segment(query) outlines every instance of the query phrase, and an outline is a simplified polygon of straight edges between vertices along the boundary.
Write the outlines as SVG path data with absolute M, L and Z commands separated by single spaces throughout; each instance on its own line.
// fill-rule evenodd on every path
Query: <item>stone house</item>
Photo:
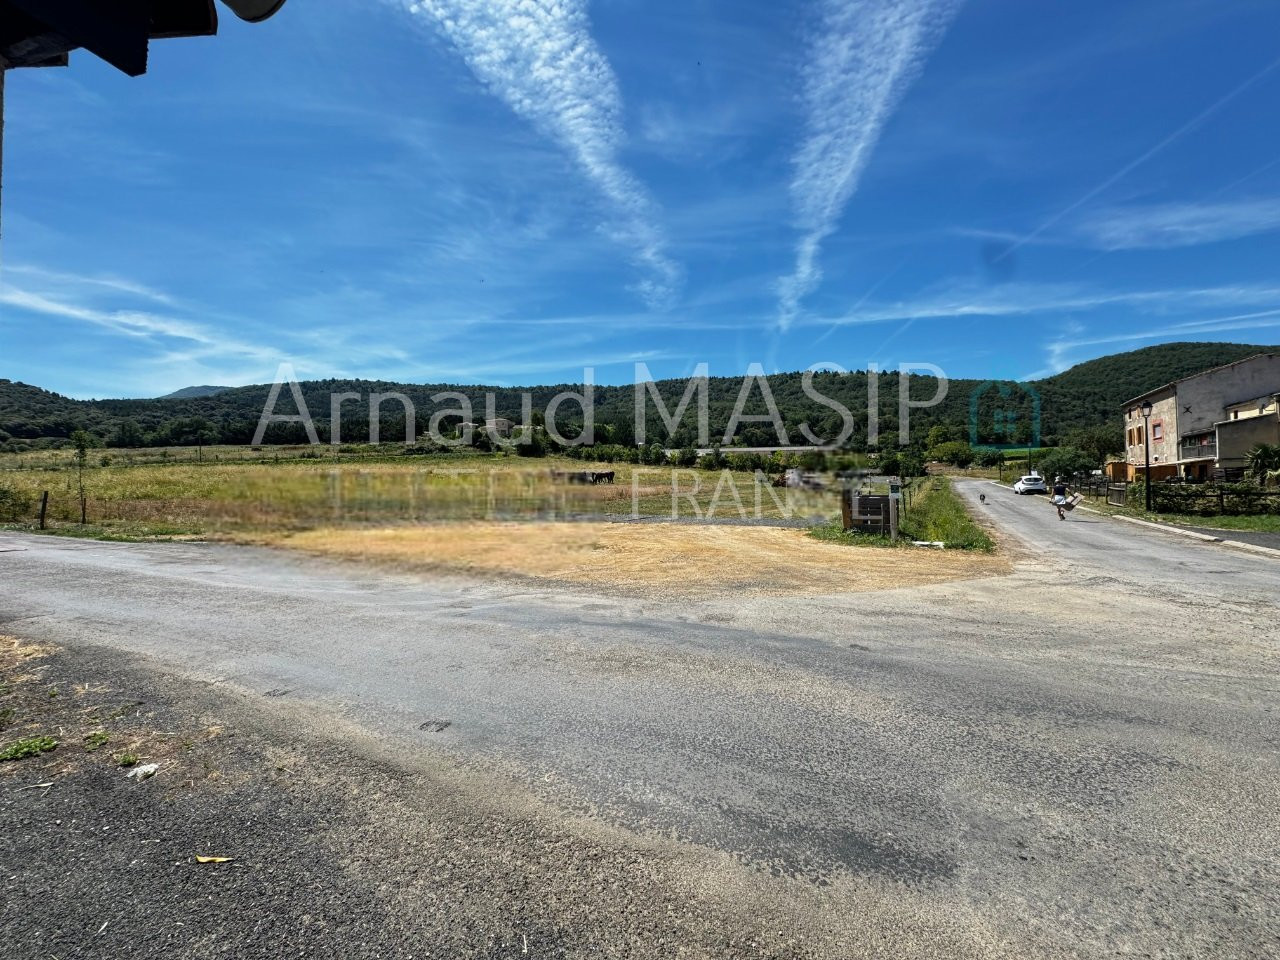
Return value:
M 1124 405 L 1126 457 L 1123 462 L 1113 465 L 1112 474 L 1131 480 L 1142 478 L 1149 444 L 1152 480 L 1176 477 L 1195 480 L 1211 479 L 1219 471 L 1234 471 L 1245 466 L 1247 452 L 1259 443 L 1280 444 L 1280 354 L 1258 354 L 1238 361 L 1197 373 L 1133 398 Z M 1150 417 L 1142 417 L 1143 404 L 1151 403 Z

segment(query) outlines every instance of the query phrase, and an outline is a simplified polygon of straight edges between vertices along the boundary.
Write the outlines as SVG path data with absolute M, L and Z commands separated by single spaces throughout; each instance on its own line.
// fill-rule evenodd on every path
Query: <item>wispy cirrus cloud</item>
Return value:
M 910 299 L 876 303 L 861 303 L 842 316 L 806 319 L 806 325 L 860 325 L 909 321 L 972 318 L 1033 317 L 1047 315 L 1087 314 L 1118 307 L 1153 316 L 1166 316 L 1193 311 L 1280 306 L 1280 284 L 1244 284 L 1190 287 L 1174 287 L 1131 290 L 1112 290 L 1081 284 L 1018 282 L 994 287 L 967 282 L 923 293 Z
M 53 270 L 28 264 L 6 264 L 4 270 L 9 277 L 15 274 L 32 278 L 38 281 L 55 284 L 64 289 L 94 289 L 130 295 L 168 306 L 173 305 L 174 301 L 170 295 L 134 281 L 110 275 L 82 275 Z
M 791 188 L 796 225 L 800 231 L 794 271 L 779 282 L 778 326 L 785 332 L 796 318 L 803 298 L 818 287 L 823 274 L 818 259 L 823 241 L 835 231 L 842 212 L 856 190 L 884 126 L 953 17 L 959 0 L 819 0 L 819 16 L 809 43 L 808 60 L 802 72 L 802 96 L 805 109 L 805 136 L 793 159 L 794 171 Z
M 166 293 L 117 277 L 84 276 L 34 267 L 6 268 L 6 275 L 15 273 L 28 278 L 20 287 L 7 277 L 0 285 L 0 307 L 4 307 L 0 336 L 8 339 L 7 323 L 27 327 L 36 316 L 64 331 L 75 331 L 74 341 L 83 339 L 77 328 L 96 330 L 108 337 L 127 344 L 127 363 L 108 371 L 96 371 L 67 393 L 98 396 L 115 393 L 157 395 L 194 382 L 241 382 L 289 358 L 284 351 L 225 334 L 205 324 L 179 316 L 176 311 L 156 308 L 174 302 Z
M 650 305 L 660 305 L 672 299 L 681 281 L 681 269 L 668 255 L 655 203 L 639 180 L 620 162 L 619 153 L 625 137 L 621 121 L 622 100 L 613 70 L 591 34 L 584 0 L 401 0 L 413 14 L 428 18 L 459 51 L 473 73 L 496 96 L 564 149 L 613 207 L 615 215 L 604 231 L 626 249 L 646 276 L 636 287 Z
M 1081 239 L 1103 250 L 1160 249 L 1193 246 L 1252 236 L 1280 229 L 1280 197 L 1216 203 L 1178 203 L 1117 207 L 1102 210 L 1081 219 L 1072 232 Z
M 1264 197 L 1220 202 L 1175 202 L 1125 205 L 1106 207 L 1059 225 L 1058 229 L 1027 237 L 1012 231 L 965 227 L 953 228 L 947 232 L 957 236 L 977 239 L 1001 245 L 1005 249 L 1027 245 L 1085 248 L 1109 252 L 1146 249 L 1169 249 L 1203 245 L 1280 231 L 1280 198 Z

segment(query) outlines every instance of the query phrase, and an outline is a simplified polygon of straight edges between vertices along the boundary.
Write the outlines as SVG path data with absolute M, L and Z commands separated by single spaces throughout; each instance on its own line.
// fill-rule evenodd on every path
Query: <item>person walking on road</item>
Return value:
M 1068 502 L 1069 487 L 1061 476 L 1057 476 L 1052 489 L 1052 501 L 1056 508 L 1060 520 L 1066 520 L 1066 510 Z

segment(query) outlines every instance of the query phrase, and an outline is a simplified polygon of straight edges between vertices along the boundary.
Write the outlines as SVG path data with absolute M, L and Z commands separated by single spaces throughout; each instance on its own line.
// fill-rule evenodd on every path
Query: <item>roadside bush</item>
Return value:
M 18 522 L 28 518 L 34 502 L 30 495 L 24 491 L 0 484 L 0 521 L 7 522 Z
M 662 445 L 655 442 L 647 445 L 643 450 L 641 456 L 641 462 L 647 465 L 663 465 L 667 463 L 667 455 Z
M 994 542 L 974 521 L 952 488 L 948 477 L 936 477 L 922 483 L 900 520 L 900 534 L 908 539 L 933 542 L 941 541 L 951 548 L 978 550 L 988 552 L 994 550 Z
M 717 447 L 710 451 L 697 458 L 697 466 L 701 469 L 712 471 L 723 469 L 726 460 Z
M 768 459 L 754 453 L 730 453 L 725 456 L 725 462 L 728 468 L 735 471 L 753 472 L 757 470 L 768 470 Z
M 974 463 L 981 467 L 997 467 L 1003 464 L 1005 459 L 1004 451 L 988 448 L 979 449 L 974 452 Z

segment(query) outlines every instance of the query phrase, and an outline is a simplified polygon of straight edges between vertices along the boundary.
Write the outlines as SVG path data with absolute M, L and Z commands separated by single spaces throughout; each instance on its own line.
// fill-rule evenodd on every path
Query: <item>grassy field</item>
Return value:
M 435 454 L 423 457 L 392 455 L 358 459 L 303 459 L 295 455 L 306 448 L 287 449 L 244 462 L 210 455 L 200 462 L 161 460 L 124 451 L 90 459 L 84 474 L 88 526 L 80 526 L 79 473 L 68 451 L 0 456 L 0 520 L 25 524 L 33 523 L 41 493 L 50 492 L 48 519 L 54 532 L 115 538 L 235 535 L 341 526 L 479 520 L 548 519 L 621 516 L 739 519 L 830 516 L 839 510 L 836 494 L 778 489 L 753 474 L 586 462 L 561 458 L 530 459 L 492 454 Z M 613 471 L 615 483 L 587 486 L 552 480 L 551 471 L 585 471 Z
M 662 520 L 829 519 L 839 515 L 838 492 L 779 489 L 761 474 L 479 454 L 367 457 L 354 461 L 269 455 L 249 461 L 214 455 L 197 462 L 116 455 L 93 461 L 84 472 L 88 524 L 80 525 L 79 473 L 71 453 L 0 457 L 0 523 L 31 530 L 42 491 L 50 492 L 49 533 L 116 540 L 222 538 L 369 562 L 397 570 L 505 576 L 649 595 L 700 596 L 724 592 L 838 592 L 916 585 L 998 574 L 1008 569 L 1004 559 L 979 555 L 991 545 L 962 513 L 945 477 L 933 478 L 918 486 L 903 525 L 909 536 L 979 549 L 943 558 L 934 551 L 878 550 L 874 560 L 807 537 L 803 530 L 720 524 L 672 524 Z M 612 471 L 615 483 L 584 486 L 553 477 L 553 472 Z M 603 522 L 624 516 L 642 519 L 637 523 Z

